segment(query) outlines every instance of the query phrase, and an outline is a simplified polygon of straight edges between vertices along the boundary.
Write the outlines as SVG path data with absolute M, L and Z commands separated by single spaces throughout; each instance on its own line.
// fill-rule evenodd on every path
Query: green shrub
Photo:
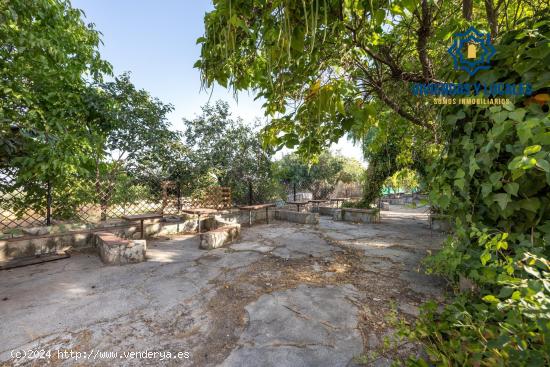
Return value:
M 512 104 L 497 106 L 456 105 L 444 110 L 449 133 L 445 151 L 433 168 L 434 176 L 430 198 L 442 211 L 455 219 L 455 231 L 439 253 L 427 260 L 428 269 L 456 282 L 462 277 L 474 283 L 474 292 L 460 293 L 440 312 L 435 304 L 428 304 L 410 336 L 423 342 L 432 361 L 439 365 L 496 366 L 544 366 L 550 365 L 550 253 L 550 122 L 547 104 L 542 106 L 526 98 L 518 99 Z M 533 83 L 533 94 L 548 93 L 550 80 L 550 17 L 527 25 L 525 30 L 507 33 L 498 46 L 491 70 L 481 72 L 467 82 L 495 83 Z M 421 361 L 411 361 L 411 365 L 426 365 Z

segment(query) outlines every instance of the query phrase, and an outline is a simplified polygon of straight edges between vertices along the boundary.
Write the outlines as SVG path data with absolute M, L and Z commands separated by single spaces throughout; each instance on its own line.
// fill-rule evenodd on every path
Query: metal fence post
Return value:
M 181 210 L 182 205 L 181 204 L 181 190 L 180 183 L 177 183 L 177 213 L 179 214 Z
M 46 200 L 47 198 L 46 207 L 46 225 L 49 226 L 51 225 L 51 206 L 52 202 L 51 187 L 51 183 L 49 179 L 47 182 L 47 191 L 46 196 L 47 194 Z
M 298 200 L 296 198 L 296 184 L 294 181 L 293 186 L 293 201 L 294 201 Z
M 251 205 L 253 204 L 253 187 L 252 182 L 249 181 L 249 186 L 248 184 L 249 188 L 248 186 L 249 190 L 249 193 L 248 204 Z

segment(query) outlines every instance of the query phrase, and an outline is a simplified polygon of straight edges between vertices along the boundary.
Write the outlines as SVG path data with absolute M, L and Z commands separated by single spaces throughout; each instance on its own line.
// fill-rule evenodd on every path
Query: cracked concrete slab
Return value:
M 346 366 L 354 356 L 362 352 L 363 344 L 357 326 L 357 307 L 348 301 L 345 297 L 358 297 L 357 290 L 352 286 L 346 285 L 338 287 L 332 286 L 321 288 L 300 285 L 295 289 L 264 295 L 254 302 L 246 306 L 248 317 L 248 326 L 241 336 L 236 347 L 222 365 L 226 367 L 250 365 L 259 366 L 325 366 L 329 367 Z
M 272 246 L 268 246 L 257 242 L 240 242 L 230 246 L 231 249 L 238 251 L 255 251 L 263 253 L 267 253 L 271 251 L 276 247 Z
M 187 235 L 148 241 L 147 262 L 123 266 L 104 266 L 94 252 L 76 253 L 69 259 L 3 271 L 0 275 L 0 326 L 0 365 L 32 365 L 32 361 L 15 361 L 10 356 L 10 350 L 26 348 L 117 351 L 148 350 L 192 353 L 189 360 L 161 361 L 156 360 L 78 361 L 83 365 L 111 366 L 172 365 L 206 366 L 275 365 L 310 366 L 356 366 L 355 360 L 380 347 L 381 341 L 392 330 L 384 319 L 393 309 L 404 317 L 414 318 L 422 301 L 433 297 L 442 300 L 442 281 L 416 272 L 426 251 L 438 249 L 442 236 L 431 232 L 421 212 L 383 213 L 382 224 L 357 224 L 338 222 L 322 217 L 318 225 L 303 225 L 279 221 L 243 229 L 241 240 L 228 247 L 207 251 L 199 249 L 198 235 Z M 405 358 L 405 353 L 417 351 L 411 347 L 390 355 L 368 361 L 366 365 L 380 365 Z M 74 365 L 74 359 L 55 362 L 62 366 Z

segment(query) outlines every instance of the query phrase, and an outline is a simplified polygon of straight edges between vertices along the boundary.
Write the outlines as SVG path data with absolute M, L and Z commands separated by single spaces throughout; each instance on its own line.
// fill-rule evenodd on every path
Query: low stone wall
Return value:
M 390 203 L 388 202 L 381 202 L 380 205 L 380 210 L 387 211 L 391 210 L 390 209 Z
M 275 219 L 304 224 L 319 224 L 319 214 L 317 213 L 292 211 L 288 210 L 278 209 L 274 211 L 275 213 Z
M 338 209 L 334 212 L 333 219 L 336 220 L 346 221 L 360 223 L 380 223 L 380 212 L 376 209 L 369 209 L 347 208 L 342 208 Z
M 248 211 L 236 209 L 230 209 L 223 213 L 214 216 L 215 220 L 219 221 L 223 221 L 231 223 L 238 223 L 242 225 L 249 225 L 249 216 Z M 252 224 L 265 224 L 266 220 L 266 212 L 264 208 L 260 210 L 252 211 L 251 214 L 252 220 Z M 270 208 L 268 212 L 269 218 L 270 221 L 275 218 L 275 208 Z M 207 226 L 211 224 L 208 222 Z
M 60 224 L 60 225 L 25 228 L 13 233 L 4 233 L 0 235 L 0 261 L 7 261 L 17 257 L 33 256 L 65 251 L 73 249 L 89 248 L 94 246 L 94 232 L 110 232 L 119 237 L 131 239 L 137 239 L 141 238 L 139 221 L 131 222 L 116 219 L 94 224 Z M 197 231 L 197 216 L 184 214 L 175 216 L 168 215 L 163 218 L 148 220 L 144 222 L 145 237 L 166 236 L 181 233 L 192 233 Z M 248 212 L 237 209 L 230 209 L 209 217 L 201 216 L 201 229 L 206 231 L 220 227 L 227 223 L 244 223 L 248 224 L 249 220 Z M 265 223 L 266 214 L 265 210 L 252 211 L 252 223 Z M 275 217 L 275 210 L 269 209 L 269 216 L 270 220 Z
M 98 232 L 110 232 L 119 237 L 131 239 L 141 237 L 139 223 L 131 223 L 121 220 L 113 220 L 93 225 L 89 224 L 77 225 L 69 225 L 46 227 L 38 227 L 26 229 L 26 233 L 0 240 L 0 261 L 7 261 L 17 257 L 40 255 L 76 249 L 94 247 L 94 234 Z M 167 217 L 164 221 L 160 219 L 144 221 L 144 228 L 146 236 L 160 236 L 197 231 L 197 220 L 191 216 L 184 216 L 176 218 Z M 69 229 L 63 233 L 60 229 Z M 28 233 L 37 233 L 32 236 Z
M 105 264 L 112 265 L 120 265 L 133 263 L 137 263 L 145 261 L 146 249 L 146 240 L 123 239 L 109 232 L 99 232 L 94 235 L 99 255 L 101 259 Z
M 424 201 L 428 199 L 427 195 L 419 194 L 401 194 L 399 195 L 389 195 L 382 197 L 382 201 L 387 202 L 392 205 L 404 205 L 413 203 L 413 202 L 418 204 L 422 201 Z
M 404 205 L 410 203 L 412 203 L 412 198 L 393 198 L 389 199 L 383 199 L 387 202 L 392 205 Z
M 328 206 L 319 206 L 319 214 L 322 215 L 329 216 L 333 216 L 334 212 L 337 208 Z

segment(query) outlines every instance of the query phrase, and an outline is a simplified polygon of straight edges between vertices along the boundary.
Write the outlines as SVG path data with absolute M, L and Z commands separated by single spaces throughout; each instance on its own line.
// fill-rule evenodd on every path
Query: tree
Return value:
M 121 166 L 120 157 L 125 160 L 124 168 L 137 173 L 166 171 L 172 152 L 168 153 L 169 147 L 179 150 L 179 136 L 169 130 L 165 115 L 173 108 L 151 98 L 146 91 L 137 91 L 126 74 L 110 82 L 104 82 L 103 78 L 111 73 L 110 65 L 99 57 L 98 46 L 100 41 L 99 32 L 82 21 L 82 11 L 72 8 L 68 1 L 0 1 L 0 79 L 2 83 L 0 90 L 0 168 L 15 178 L 1 189 L 6 193 L 21 192 L 25 195 L 11 195 L 12 199 L 7 205 L 21 214 L 29 209 L 61 219 L 74 216 L 78 206 L 95 201 L 99 176 Z M 45 213 L 46 206 L 55 208 L 54 213 Z M 114 154 L 122 155 L 115 159 Z
M 301 157 L 294 153 L 285 155 L 282 159 L 274 162 L 274 177 L 285 184 L 290 189 L 297 188 L 297 190 L 304 190 L 311 191 L 315 199 L 327 198 L 332 192 L 338 182 L 342 182 L 346 183 L 357 182 L 361 179 L 364 171 L 359 162 L 355 160 L 348 159 L 340 155 L 334 155 L 328 152 L 324 152 L 312 163 L 306 161 Z
M 86 26 L 80 18 L 81 11 L 70 7 L 69 3 L 64 1 L 4 1 L 0 1 L 0 37 L 2 44 L 0 48 L 0 78 L 2 82 L 0 93 L 2 132 L 2 156 L 4 160 L 14 156 L 15 148 L 24 149 L 24 145 L 30 143 L 34 146 L 54 146 L 61 148 L 60 144 L 56 146 L 56 140 L 79 136 L 81 131 L 77 116 L 81 115 L 83 105 L 81 95 L 87 77 L 98 77 L 102 73 L 110 71 L 110 65 L 100 58 L 97 48 L 99 41 L 99 33 L 90 25 Z
M 109 82 L 104 82 L 97 85 L 103 98 L 109 103 L 107 111 L 98 109 L 99 115 L 108 116 L 101 132 L 103 139 L 103 148 L 108 157 L 109 161 L 136 175 L 159 175 L 168 176 L 173 168 L 171 165 L 173 161 L 179 159 L 183 148 L 181 144 L 181 133 L 172 130 L 167 116 L 173 109 L 173 105 L 165 104 L 157 98 L 153 98 L 147 91 L 137 89 L 130 80 L 130 76 L 128 72 Z
M 464 11 L 468 18 L 462 16 L 462 3 L 447 1 L 349 1 L 329 0 L 305 2 L 296 0 L 286 0 L 274 2 L 239 0 L 220 0 L 215 3 L 215 9 L 205 15 L 205 34 L 197 40 L 202 44 L 201 59 L 195 64 L 201 71 L 204 85 L 210 87 L 214 82 L 239 90 L 252 89 L 265 100 L 265 113 L 274 117 L 263 131 L 263 137 L 266 143 L 277 148 L 297 146 L 297 153 L 307 156 L 314 156 L 349 132 L 356 131 L 367 131 L 376 124 L 381 112 L 392 111 L 392 119 L 398 124 L 407 123 L 407 129 L 424 131 L 424 141 L 417 144 L 437 144 L 441 134 L 437 116 L 438 108 L 410 95 L 408 82 L 426 83 L 439 81 L 448 76 L 449 66 L 446 50 L 449 38 L 457 31 L 462 31 L 471 22 L 501 32 L 521 26 L 521 18 L 542 12 L 547 8 L 547 2 L 502 1 L 464 2 Z M 379 184 L 371 190 L 367 188 L 366 192 L 379 190 Z
M 263 149 L 260 140 L 259 135 L 254 126 L 248 126 L 240 118 L 232 119 L 227 102 L 218 101 L 214 104 L 208 104 L 202 107 L 202 114 L 192 120 L 183 119 L 185 126 L 184 139 L 186 146 L 192 150 L 190 157 L 191 176 L 186 178 L 189 183 L 189 187 L 194 187 L 204 178 L 214 174 L 216 178 L 218 185 L 231 187 L 233 196 L 236 201 L 242 203 L 250 202 L 251 191 L 253 194 L 252 201 L 264 201 L 261 195 L 265 192 L 261 188 L 270 183 L 270 161 L 271 153 Z
M 0 5 L 0 78 L 2 85 L 0 92 L 0 165 L 10 168 L 10 172 L 16 175 L 15 188 L 22 188 L 34 204 L 33 208 L 42 213 L 47 198 L 54 201 L 60 198 L 52 194 L 52 187 L 66 188 L 70 192 L 72 177 L 77 174 L 82 174 L 93 167 L 85 125 L 81 123 L 86 110 L 82 97 L 86 84 L 86 80 L 100 78 L 101 74 L 110 72 L 110 65 L 101 59 L 97 48 L 100 41 L 98 32 L 90 25 L 85 25 L 81 19 L 81 11 L 73 8 L 65 1 L 39 1 L 1 0 Z
M 167 119 L 167 114 L 173 110 L 173 106 L 152 97 L 147 91 L 138 89 L 131 83 L 129 73 L 125 73 L 111 81 L 95 83 L 87 89 L 85 99 L 88 108 L 85 123 L 88 129 L 90 143 L 94 149 L 92 153 L 95 164 L 95 191 L 102 208 L 102 218 L 106 217 L 107 205 L 125 197 L 124 193 L 133 188 L 139 187 L 138 193 L 142 193 L 141 199 L 148 198 L 149 193 L 156 193 L 156 199 L 160 198 L 162 181 L 179 176 L 183 162 L 186 158 L 187 150 L 181 142 L 181 133 L 171 130 L 171 125 Z
M 490 70 L 468 78 L 468 82 L 479 82 L 496 77 L 505 84 L 520 80 L 532 84 L 534 97 L 519 97 L 512 103 L 496 106 L 451 105 L 443 110 L 446 143 L 444 154 L 432 163 L 430 200 L 454 222 L 454 234 L 450 236 L 439 253 L 428 259 L 429 269 L 454 281 L 465 278 L 475 285 L 475 291 L 459 294 L 441 313 L 434 304 L 427 306 L 415 335 L 425 342 L 434 360 L 443 364 L 472 365 L 541 366 L 550 364 L 548 337 L 550 333 L 550 237 L 550 141 L 548 91 L 550 84 L 550 16 L 526 20 L 525 29 L 503 33 L 497 49 L 497 57 Z
M 343 167 L 340 173 L 339 177 L 339 181 L 340 181 L 346 184 L 356 183 L 360 183 L 364 178 L 365 170 L 363 166 L 357 159 L 353 158 L 346 158 L 343 163 Z
M 403 168 L 415 169 L 421 178 L 429 178 L 432 202 L 454 221 L 454 234 L 449 237 L 442 251 L 429 259 L 430 270 L 446 276 L 453 282 L 465 277 L 475 284 L 475 291 L 459 293 L 441 310 L 435 302 L 426 305 L 411 334 L 424 343 L 432 363 L 410 361 L 412 365 L 548 365 L 550 361 L 548 350 L 550 292 L 548 189 L 548 103 L 549 73 L 548 16 L 548 1 L 363 1 L 311 1 L 284 0 L 275 2 L 235 0 L 220 0 L 205 18 L 205 35 L 198 40 L 203 46 L 198 64 L 206 87 L 216 82 L 237 90 L 251 88 L 266 100 L 266 113 L 274 117 L 264 131 L 265 142 L 276 147 L 298 145 L 298 153 L 313 157 L 349 131 L 364 142 L 368 163 L 364 202 L 368 204 L 377 196 L 384 180 Z M 504 106 L 434 106 L 411 96 L 407 83 L 436 83 L 442 80 L 490 83 L 530 81 L 537 96 L 528 99 L 520 98 Z M 470 77 L 452 72 L 446 53 L 451 35 L 472 25 L 489 31 L 497 51 L 491 69 Z
M 396 193 L 402 190 L 405 192 L 412 192 L 417 189 L 418 189 L 419 185 L 418 178 L 416 172 L 408 168 L 406 168 L 396 172 L 391 176 L 387 178 L 385 182 L 385 186 L 389 188 Z

